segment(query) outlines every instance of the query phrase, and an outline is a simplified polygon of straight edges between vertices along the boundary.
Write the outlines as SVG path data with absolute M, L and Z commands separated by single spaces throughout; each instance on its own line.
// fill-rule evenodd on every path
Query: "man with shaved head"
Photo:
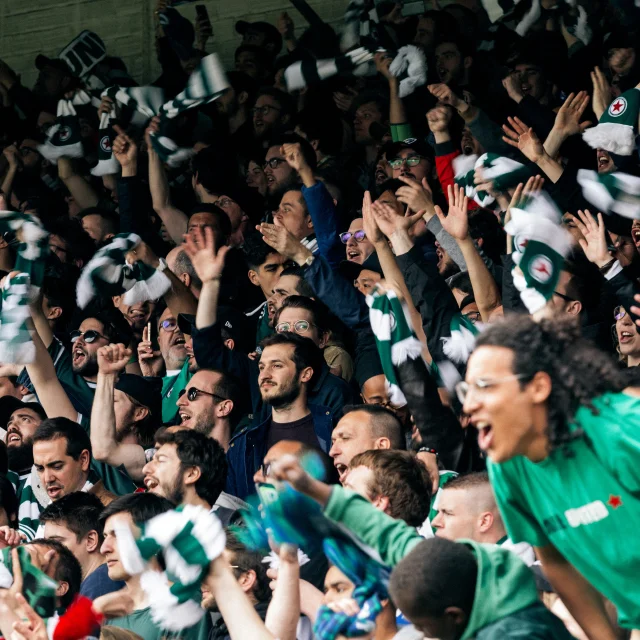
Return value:
M 486 472 L 464 474 L 450 480 L 443 488 L 435 505 L 438 513 L 431 523 L 436 530 L 436 536 L 455 541 L 461 539 L 470 539 L 476 542 L 500 545 L 511 549 L 530 566 L 535 559 L 532 547 L 525 543 L 513 544 L 509 539 L 495 500 L 488 476 Z

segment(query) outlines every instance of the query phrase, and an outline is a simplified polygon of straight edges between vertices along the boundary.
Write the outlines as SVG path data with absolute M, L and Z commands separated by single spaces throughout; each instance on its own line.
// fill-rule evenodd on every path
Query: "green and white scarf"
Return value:
M 77 158 L 83 156 L 84 152 L 81 136 L 80 122 L 75 108 L 76 106 L 92 104 L 97 107 L 100 103 L 96 98 L 92 98 L 85 90 L 78 90 L 72 99 L 63 99 L 58 102 L 56 122 L 49 128 L 46 141 L 38 146 L 38 150 L 48 161 L 55 162 L 61 157 Z
M 23 586 L 22 593 L 27 601 L 41 618 L 48 618 L 54 615 L 56 610 L 56 592 L 58 583 L 33 564 L 28 550 L 21 545 L 17 550 L 23 579 Z M 0 588 L 7 589 L 14 585 L 12 548 L 4 548 L 0 554 Z
M 220 556 L 224 550 L 226 542 L 225 532 L 219 519 L 204 508 L 193 505 L 185 505 L 159 515 L 144 523 L 136 523 L 142 531 L 136 540 L 127 521 L 118 521 L 114 526 L 121 560 L 125 571 L 130 575 L 141 575 L 140 583 L 150 602 L 152 618 L 157 625 L 166 630 L 177 631 L 190 627 L 197 623 L 205 613 L 200 604 L 201 599 L 200 582 L 208 574 L 210 562 Z M 167 569 L 162 573 L 151 569 L 148 562 L 162 551 Z
M 475 182 L 475 173 L 477 169 L 482 169 L 483 178 L 487 181 L 492 181 L 494 189 L 500 192 L 504 192 L 521 182 L 525 182 L 531 175 L 531 171 L 524 165 L 509 158 L 493 153 L 485 153 L 480 156 L 472 155 L 468 156 L 460 155 L 453 160 L 453 166 L 455 174 L 455 183 L 459 186 L 464 188 L 466 196 L 473 200 L 482 207 L 493 208 L 497 204 L 495 198 L 487 192 L 477 189 Z
M 124 303 L 130 305 L 148 300 L 155 300 L 163 296 L 172 285 L 165 274 L 139 261 L 132 264 L 126 263 L 126 255 L 142 241 L 137 234 L 117 234 L 112 240 L 110 244 L 100 249 L 83 269 L 77 284 L 77 304 L 82 309 L 97 295 L 114 296 L 124 294 Z
M 0 213 L 0 234 L 13 233 L 18 236 L 17 257 L 14 269 L 19 274 L 6 277 L 2 291 L 2 310 L 0 314 L 0 362 L 26 364 L 32 363 L 36 355 L 28 323 L 30 316 L 29 304 L 37 295 L 44 278 L 45 264 L 48 253 L 48 234 L 36 218 L 28 214 L 7 211 Z
M 465 364 L 469 357 L 475 346 L 475 339 L 479 332 L 476 326 L 461 314 L 457 314 L 452 319 L 450 325 L 451 336 L 440 338 L 443 342 L 443 353 L 453 362 L 460 364 Z
M 416 359 L 421 357 L 422 345 L 416 337 L 411 327 L 411 322 L 406 304 L 400 301 L 392 290 L 385 293 L 374 290 L 373 294 L 367 296 L 366 301 L 370 309 L 370 320 L 383 370 L 389 384 L 389 399 L 394 406 L 406 406 L 406 400 L 400 388 L 396 371 L 396 367 L 402 364 L 408 359 Z
M 549 196 L 542 192 L 536 196 L 528 199 L 522 208 L 511 208 L 512 219 L 505 227 L 506 232 L 513 236 L 515 249 L 512 255 L 515 266 L 512 272 L 514 285 L 520 292 L 521 299 L 532 315 L 544 307 L 555 291 L 566 256 L 570 250 L 572 242 L 571 235 L 560 223 L 561 214 Z
M 578 182 L 582 188 L 583 197 L 603 213 L 615 213 L 628 218 L 640 219 L 640 178 L 629 174 L 618 172 L 602 175 L 593 170 L 579 169 L 577 177 Z

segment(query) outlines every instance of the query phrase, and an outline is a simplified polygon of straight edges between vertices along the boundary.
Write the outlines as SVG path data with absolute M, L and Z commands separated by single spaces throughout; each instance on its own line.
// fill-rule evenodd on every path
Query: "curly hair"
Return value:
M 514 353 L 513 373 L 523 376 L 520 383 L 522 387 L 532 380 L 536 373 L 545 372 L 551 378 L 551 391 L 547 401 L 550 445 L 556 447 L 582 436 L 584 431 L 578 429 L 570 431 L 568 426 L 581 406 L 587 407 L 595 414 L 596 410 L 592 403 L 594 398 L 608 392 L 618 392 L 625 388 L 624 381 L 616 364 L 612 358 L 581 337 L 579 324 L 572 318 L 559 318 L 545 319 L 537 322 L 528 316 L 518 314 L 492 324 L 478 336 L 475 347 L 492 346 L 508 348 Z

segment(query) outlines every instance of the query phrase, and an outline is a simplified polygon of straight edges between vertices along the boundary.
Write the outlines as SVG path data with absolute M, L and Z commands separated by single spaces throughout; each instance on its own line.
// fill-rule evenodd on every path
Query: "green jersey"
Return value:
M 177 411 L 177 402 L 179 394 L 186 386 L 191 377 L 188 369 L 189 363 L 188 358 L 177 375 L 163 377 L 162 384 L 162 420 L 164 425 L 175 418 Z
M 499 464 L 488 463 L 488 470 L 496 498 L 509 536 L 513 542 L 527 542 L 539 548 L 551 544 L 601 593 L 617 606 L 622 626 L 640 629 L 640 549 L 632 541 L 633 532 L 640 529 L 640 399 L 626 394 L 610 393 L 593 400 L 596 413 L 584 407 L 579 409 L 570 428 L 584 430 L 584 436 L 552 451 L 546 459 L 537 463 L 520 456 Z
M 207 640 L 212 626 L 211 621 L 211 616 L 205 613 L 201 621 L 192 627 L 183 630 L 179 632 L 173 632 L 160 629 L 152 620 L 150 607 L 145 609 L 137 610 L 126 616 L 110 620 L 108 624 L 134 632 L 146 640 Z

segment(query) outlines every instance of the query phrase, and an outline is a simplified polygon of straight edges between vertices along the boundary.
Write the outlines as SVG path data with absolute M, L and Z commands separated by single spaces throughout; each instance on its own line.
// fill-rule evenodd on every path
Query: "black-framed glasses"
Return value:
M 271 169 L 275 169 L 281 164 L 286 162 L 287 161 L 283 158 L 275 157 L 268 160 L 265 160 L 265 162 L 263 165 L 263 169 L 267 169 L 267 166 L 271 168 Z
M 201 390 L 194 387 L 190 387 L 189 389 L 182 389 L 179 393 L 179 399 L 186 393 L 187 395 L 187 399 L 191 402 L 196 400 L 199 395 L 205 395 L 210 396 L 216 398 L 220 401 L 224 401 L 229 399 L 217 394 Z
M 566 295 L 556 291 L 554 291 L 553 294 L 568 302 L 571 302 L 576 301 L 575 298 L 572 298 Z
M 352 237 L 354 238 L 357 243 L 360 243 L 366 239 L 366 233 L 363 229 L 352 232 L 344 232 L 339 235 L 341 242 L 346 245 Z
M 614 317 L 616 321 L 618 321 L 622 319 L 626 316 L 626 311 L 621 305 L 614 307 Z
M 276 331 L 277 333 L 294 331 L 296 333 L 303 333 L 309 330 L 312 326 L 316 327 L 318 326 L 306 320 L 299 320 L 293 323 L 289 322 L 281 322 L 276 325 Z
M 161 328 L 167 332 L 173 332 L 178 328 L 177 321 L 174 319 L 164 319 L 160 324 L 160 328 Z
M 70 339 L 73 344 L 81 337 L 83 337 L 85 343 L 90 344 L 94 342 L 99 338 L 102 338 L 108 342 L 109 342 L 109 338 L 94 330 L 89 330 L 82 332 L 78 330 L 75 330 L 70 333 Z
M 472 311 L 462 314 L 462 315 L 473 324 L 476 324 L 481 318 L 481 313 L 478 311 Z
M 423 156 L 419 155 L 415 155 L 405 158 L 396 158 L 387 162 L 394 169 L 400 169 L 405 163 L 409 167 L 414 167 L 418 165 L 423 158 Z
M 264 116 L 267 116 L 271 110 L 281 111 L 281 108 L 270 105 L 265 105 L 258 107 L 253 107 L 251 110 L 252 115 L 256 115 L 259 113 Z

